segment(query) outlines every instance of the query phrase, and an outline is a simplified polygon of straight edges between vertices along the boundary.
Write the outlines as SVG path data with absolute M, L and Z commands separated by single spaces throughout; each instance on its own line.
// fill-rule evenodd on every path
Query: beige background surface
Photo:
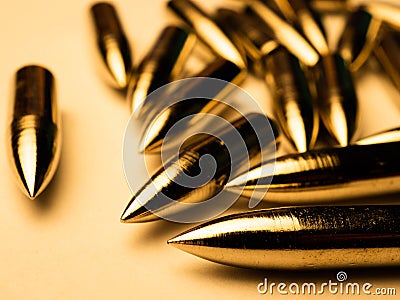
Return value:
M 57 78 L 59 104 L 63 121 L 63 148 L 58 172 L 50 185 L 40 198 L 33 202 L 28 200 L 19 189 L 8 164 L 5 148 L 0 152 L 0 299 L 135 299 L 154 298 L 227 299 L 255 297 L 273 298 L 270 294 L 262 296 L 257 293 L 257 285 L 266 277 L 273 282 L 324 282 L 335 279 L 338 270 L 302 272 L 255 271 L 221 266 L 191 256 L 166 245 L 166 240 L 190 226 L 164 222 L 129 225 L 120 224 L 119 217 L 131 197 L 131 193 L 125 181 L 122 163 L 122 145 L 124 130 L 129 118 L 129 111 L 123 97 L 106 85 L 97 70 L 99 64 L 89 16 L 90 1 L 14 0 L 0 3 L 1 52 L 0 61 L 0 132 L 3 136 L 6 131 L 8 107 L 13 90 L 13 77 L 17 68 L 29 63 L 39 63 L 51 69 Z M 371 64 L 357 75 L 357 87 L 361 101 L 362 124 L 358 136 L 366 135 L 399 124 L 400 97 L 389 81 Z M 125 28 L 133 43 L 135 64 L 139 61 L 158 33 L 171 17 L 165 10 L 165 2 L 161 0 L 131 1 L 120 0 L 116 3 Z M 370 282 L 376 287 L 396 287 L 400 295 L 400 273 L 398 269 L 375 269 L 371 270 L 345 270 L 352 282 Z M 245 83 L 245 88 L 258 100 L 263 103 L 270 101 L 262 82 L 253 80 Z M 137 154 L 137 189 L 147 180 L 143 157 Z M 324 294 L 318 298 L 346 299 L 346 296 Z M 379 199 L 386 202 L 395 201 L 397 196 Z M 207 6 L 211 7 L 217 2 L 207 0 Z

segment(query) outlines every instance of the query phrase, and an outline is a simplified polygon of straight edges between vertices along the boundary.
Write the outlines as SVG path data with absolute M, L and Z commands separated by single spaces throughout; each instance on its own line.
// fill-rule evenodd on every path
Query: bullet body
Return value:
M 215 136 L 211 135 L 194 144 L 189 142 L 193 147 L 183 149 L 178 156 L 171 159 L 153 175 L 149 181 L 141 188 L 128 205 L 121 218 L 122 222 L 126 223 L 143 222 L 157 220 L 160 216 L 168 218 L 184 210 L 182 205 L 177 205 L 175 201 L 182 203 L 198 203 L 209 199 L 221 192 L 231 173 L 239 168 L 248 161 L 251 166 L 260 163 L 261 151 L 270 144 L 274 145 L 278 133 L 271 122 L 274 136 L 268 136 L 268 120 L 263 114 L 253 113 L 245 117 L 241 117 L 232 123 L 232 128 L 225 128 Z M 213 168 L 208 162 L 201 166 L 201 158 L 207 155 L 211 155 L 216 163 L 215 170 L 211 176 L 209 172 Z M 188 176 L 190 177 L 187 181 L 183 180 Z M 201 177 L 193 181 L 196 176 Z
M 319 121 L 318 117 L 318 113 L 313 104 L 313 100 L 309 89 L 307 80 L 299 61 L 296 57 L 291 54 L 283 47 L 280 47 L 264 57 L 267 75 L 266 80 L 274 97 L 274 112 L 279 124 L 286 136 L 298 152 L 304 152 L 312 148 L 317 138 Z
M 13 166 L 16 171 L 18 180 L 23 191 L 29 198 L 34 199 L 44 190 L 51 180 L 57 167 L 61 146 L 60 125 L 55 94 L 55 85 L 54 78 L 50 71 L 42 67 L 32 65 L 21 68 L 17 73 L 16 78 L 16 89 L 13 105 L 12 120 L 9 128 L 10 140 L 10 159 Z
M 245 79 L 246 71 L 229 61 L 217 59 L 194 77 L 198 77 L 198 80 L 194 81 L 189 84 L 182 87 L 177 91 L 173 91 L 174 96 L 167 96 L 184 100 L 171 105 L 155 116 L 146 128 L 141 139 L 139 149 L 140 152 L 155 153 L 159 152 L 166 136 L 168 132 L 176 122 L 191 115 L 203 113 L 213 113 L 218 114 L 221 110 L 221 106 L 218 101 L 213 101 L 212 98 L 216 99 L 226 93 L 231 87 L 228 83 L 239 84 Z M 208 86 L 209 80 L 204 80 L 201 78 L 214 78 L 226 81 L 226 84 L 220 84 L 216 87 L 212 87 Z M 196 94 L 203 95 L 207 94 L 209 98 L 194 98 L 189 96 Z
M 400 49 L 400 34 L 396 32 L 390 31 L 386 31 L 382 37 L 380 42 L 374 49 L 374 54 L 382 66 L 384 70 L 388 75 L 399 91 L 400 89 L 400 59 L 399 55 Z
M 194 30 L 199 39 L 203 41 L 212 51 L 221 57 L 232 62 L 241 68 L 245 68 L 247 66 L 245 59 L 237 48 L 229 38 L 225 34 L 212 20 L 208 15 L 190 0 L 172 0 L 168 2 L 168 7 L 178 16 Z
M 365 197 L 369 197 L 400 192 L 400 163 L 398 156 L 400 142 L 371 145 L 356 145 L 343 148 L 338 148 L 315 150 L 300 154 L 293 154 L 280 157 L 273 161 L 267 162 L 263 165 L 250 170 L 248 174 L 241 175 L 231 181 L 226 185 L 226 189 L 232 191 L 236 190 L 246 197 L 254 196 L 270 201 L 293 205 L 308 203 L 334 203 L 334 201 Z
M 400 232 L 398 224 L 400 220 L 400 206 L 346 206 L 286 208 L 262 210 L 228 216 L 211 221 L 187 231 L 170 240 L 169 243 L 179 249 L 206 259 L 223 264 L 251 268 L 276 269 L 340 268 L 396 266 L 400 265 Z
M 370 56 L 374 47 L 376 44 L 380 35 L 381 29 L 381 21 L 372 17 L 370 13 L 366 12 L 363 8 L 359 8 L 359 9 L 351 13 L 348 20 L 343 33 L 338 44 L 338 52 L 345 60 L 349 65 L 349 69 L 354 72 L 358 70 L 367 60 Z
M 383 143 L 395 142 L 400 141 L 400 127 L 396 127 L 398 128 L 394 128 L 380 132 L 364 137 L 356 142 L 355 144 L 360 145 L 376 144 Z
M 371 14 L 375 19 L 383 21 L 387 25 L 391 28 L 395 30 L 400 30 L 400 7 L 391 3 L 386 3 L 371 1 L 363 3 L 363 7 L 365 7 L 365 10 Z
M 331 13 L 329 14 L 338 13 L 343 13 L 347 11 L 348 7 L 347 0 L 314 0 L 316 1 L 311 1 L 311 5 L 315 11 L 319 12 L 320 13 Z
M 111 77 L 112 83 L 117 89 L 125 89 L 128 85 L 130 74 L 132 67 L 131 49 L 121 24 L 114 6 L 112 4 L 105 2 L 101 2 L 94 4 L 91 8 L 91 12 L 97 36 L 97 44 L 104 63 Z
M 337 54 L 331 54 L 320 57 L 322 58 L 314 69 L 317 88 L 317 102 L 320 116 L 323 123 L 329 132 L 337 141 L 342 146 L 347 146 L 355 132 L 358 121 L 358 102 L 353 82 L 352 77 L 343 58 Z
M 308 66 L 315 66 L 319 59 L 319 55 L 309 43 L 290 25 L 265 5 L 259 1 L 253 1 L 248 4 L 246 11 L 260 21 L 273 33 L 275 38 L 304 64 Z
M 141 109 L 145 104 L 146 97 L 153 91 L 175 79 L 180 73 L 185 62 L 191 52 L 195 41 L 195 37 L 185 29 L 175 26 L 167 26 L 162 32 L 149 53 L 140 64 L 137 70 L 132 77 L 128 89 L 128 100 L 131 106 L 132 113 L 135 117 L 139 117 L 141 113 Z

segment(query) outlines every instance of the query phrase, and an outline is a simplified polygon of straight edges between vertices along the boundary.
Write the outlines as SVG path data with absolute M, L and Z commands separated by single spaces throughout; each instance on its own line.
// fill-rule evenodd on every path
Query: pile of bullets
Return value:
M 134 195 L 120 219 L 124 223 L 147 222 L 182 213 L 180 203 L 201 203 L 226 190 L 248 198 L 257 197 L 263 200 L 296 207 L 262 210 L 233 215 L 207 222 L 172 239 L 168 242 L 185 251 L 213 261 L 238 266 L 264 268 L 287 268 L 400 265 L 400 209 L 397 205 L 339 206 L 338 200 L 400 193 L 400 162 L 397 152 L 400 148 L 400 127 L 354 141 L 354 134 L 358 125 L 358 101 L 353 82 L 353 76 L 373 54 L 400 90 L 400 7 L 372 1 L 356 6 L 340 0 L 262 0 L 242 1 L 242 9 L 219 8 L 212 16 L 189 0 L 170 0 L 166 6 L 182 21 L 180 25 L 169 25 L 163 30 L 151 49 L 137 67 L 133 67 L 130 45 L 114 7 L 109 3 L 96 3 L 91 9 L 101 54 L 115 87 L 125 92 L 133 117 L 139 120 L 150 119 L 144 131 L 139 147 L 141 153 L 159 153 L 167 133 L 176 122 L 188 116 L 214 113 L 223 117 L 229 107 L 218 100 L 221 94 L 230 95 L 226 91 L 230 84 L 240 85 L 249 73 L 265 80 L 272 94 L 274 114 L 271 119 L 260 113 L 237 115 L 229 121 L 242 138 L 251 161 L 249 170 L 229 180 L 231 167 L 240 165 L 243 160 L 242 151 L 229 152 L 221 140 L 230 136 L 232 128 L 222 128 L 219 137 L 205 135 L 196 137 L 180 148 L 180 152 L 154 173 L 146 184 Z M 170 104 L 157 104 L 159 108 L 155 114 L 151 93 L 182 76 L 185 63 L 190 56 L 197 39 L 214 53 L 215 59 L 192 78 L 216 78 L 226 83 L 211 91 L 208 97 L 199 97 Z M 38 90 L 43 91 L 40 99 L 47 105 L 26 113 L 24 102 L 16 103 L 13 130 L 21 132 L 21 124 L 37 127 L 46 121 L 52 134 L 49 148 L 37 148 L 37 159 L 53 157 L 56 133 L 54 115 L 50 104 L 52 79 L 44 70 L 24 71 L 18 80 L 34 78 L 41 81 Z M 321 19 L 322 14 L 346 14 L 347 22 L 336 49 L 330 49 Z M 186 176 L 197 177 L 201 157 L 207 154 L 214 157 L 217 167 L 212 177 L 203 185 L 196 187 L 183 186 L 175 179 Z M 34 188 L 30 186 L 21 153 L 31 150 L 16 151 L 28 139 L 19 133 L 20 140 L 13 139 L 14 159 L 24 187 L 32 198 L 45 187 L 34 179 Z M 262 162 L 259 158 L 261 148 L 270 144 L 278 148 L 283 136 L 297 152 Z M 261 144 L 253 125 L 269 123 L 274 137 Z M 184 99 L 194 91 L 205 87 L 203 80 L 175 91 Z M 50 181 L 53 159 L 42 162 L 42 182 Z M 329 146 L 316 147 L 317 139 L 328 141 Z M 39 129 L 35 138 L 50 138 Z M 173 96 L 162 93 L 157 102 Z M 27 92 L 23 91 L 15 100 L 25 99 Z

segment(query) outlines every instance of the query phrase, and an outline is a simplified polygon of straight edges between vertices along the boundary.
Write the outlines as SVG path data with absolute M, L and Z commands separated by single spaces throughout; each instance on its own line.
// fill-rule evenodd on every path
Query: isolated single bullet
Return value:
M 143 60 L 131 78 L 128 90 L 128 101 L 130 104 L 133 115 L 137 118 L 141 115 L 141 108 L 145 105 L 146 97 L 153 91 L 177 78 L 180 73 L 185 62 L 190 54 L 195 42 L 195 36 L 183 28 L 176 26 L 167 26 L 162 32 L 152 47 L 151 50 Z
M 331 135 L 336 139 L 340 146 L 347 146 L 356 130 L 358 119 L 358 102 L 353 82 L 352 77 L 343 58 L 337 54 L 330 54 L 321 57 L 320 61 L 314 69 L 317 89 L 317 102 L 320 116 L 325 126 Z
M 283 132 L 294 147 L 300 152 L 304 152 L 310 149 L 314 146 L 318 133 L 319 120 L 318 116 L 318 112 L 315 108 L 306 77 L 303 71 L 299 60 L 294 56 L 285 48 L 279 47 L 263 58 L 266 68 L 266 80 L 274 97 L 274 101 L 273 105 L 276 118 Z
M 39 66 L 31 65 L 19 69 L 16 76 L 15 91 L 15 95 L 13 104 L 12 119 L 9 129 L 9 137 L 10 161 L 16 172 L 19 184 L 26 195 L 33 200 L 44 190 L 51 180 L 57 167 L 61 147 L 60 120 L 57 111 L 57 107 L 55 91 L 55 81 L 53 76 L 49 70 Z
M 147 127 L 142 135 L 139 145 L 139 152 L 144 153 L 160 153 L 161 147 L 168 132 L 176 122 L 184 118 L 195 114 L 206 113 L 213 113 L 219 116 L 220 107 L 224 108 L 227 106 L 221 106 L 220 102 L 211 99 L 201 98 L 183 100 L 169 106 L 156 116 L 154 118 Z M 194 90 L 200 90 L 199 94 L 206 94 L 203 91 L 207 90 L 207 94 L 213 98 L 217 98 L 232 87 L 228 83 L 239 84 L 245 79 L 246 71 L 240 68 L 232 62 L 221 59 L 217 59 L 211 63 L 202 71 L 195 76 L 199 78 L 191 84 L 183 87 L 178 91 L 172 91 L 182 99 L 186 99 L 188 95 L 195 94 Z M 219 89 L 207 86 L 207 81 L 202 80 L 201 78 L 214 78 L 226 81 L 226 85 L 219 85 Z
M 337 52 L 342 56 L 349 65 L 349 69 L 354 72 L 358 70 L 367 60 L 370 56 L 374 47 L 378 41 L 381 31 L 381 26 L 382 22 L 380 20 L 376 19 L 369 13 L 365 11 L 363 7 L 360 8 L 351 13 L 344 30 L 339 40 Z
M 399 91 L 400 89 L 400 59 L 399 55 L 400 51 L 400 33 L 387 30 L 389 31 L 385 31 L 380 42 L 374 49 L 374 54 L 382 66 L 384 70 L 388 75 Z
M 355 144 L 360 145 L 376 144 L 394 142 L 400 141 L 400 127 L 396 127 L 398 128 L 394 128 L 376 133 L 362 138 L 355 142 Z
M 151 176 L 150 180 L 137 192 L 128 205 L 121 217 L 121 222 L 126 223 L 144 222 L 158 220 L 160 215 L 168 217 L 183 211 L 182 207 L 176 203 L 199 203 L 215 196 L 221 192 L 231 173 L 247 162 L 252 166 L 260 163 L 262 150 L 272 145 L 275 150 L 275 142 L 278 137 L 278 133 L 272 121 L 269 121 L 263 114 L 253 113 L 245 117 L 241 117 L 232 123 L 232 127 L 224 128 L 217 136 L 211 135 L 195 144 L 191 143 L 192 147 L 183 149 L 178 155 L 172 158 L 163 166 Z M 214 174 L 209 174 L 211 167 L 208 163 L 202 167 L 201 158 L 210 154 L 216 163 Z M 271 123 L 273 136 L 268 136 L 268 129 L 267 122 Z M 195 184 L 191 183 L 195 179 Z
M 192 28 L 200 40 L 201 40 L 215 53 L 221 57 L 232 62 L 241 68 L 245 68 L 247 64 L 245 59 L 235 45 L 205 12 L 193 2 L 189 0 L 170 0 L 168 3 L 168 7 L 187 24 Z
M 375 196 L 400 192 L 400 162 L 398 155 L 400 148 L 400 142 L 366 145 L 356 145 L 340 148 L 313 150 L 306 153 L 286 155 L 273 160 L 251 170 L 247 173 L 240 175 L 226 184 L 226 190 L 239 192 L 244 196 L 262 198 L 269 201 L 293 205 L 324 202 L 331 204 L 338 200 Z
M 100 2 L 95 4 L 91 8 L 91 12 L 97 36 L 97 44 L 102 58 L 112 79 L 114 86 L 119 89 L 125 89 L 128 85 L 130 74 L 132 67 L 131 49 L 122 26 L 119 19 L 115 8 L 111 3 L 105 2 Z
M 234 266 L 250 268 L 278 269 L 342 268 L 400 266 L 400 229 L 398 225 L 400 221 L 400 205 L 377 206 L 358 206 L 294 207 L 274 209 L 268 209 L 232 215 L 213 220 L 189 230 L 169 240 L 169 244 L 181 250 L 211 261 Z
M 294 55 L 301 61 L 308 66 L 315 66 L 319 59 L 319 55 L 304 37 L 289 24 L 261 2 L 257 0 L 248 3 L 246 11 L 257 19 L 263 22 L 265 26 L 267 26 L 269 31 L 273 33 L 275 38 Z
M 319 16 L 313 9 L 308 0 L 274 0 L 276 4 L 280 9 L 283 14 L 288 21 L 301 31 L 314 48 L 317 50 L 320 55 L 325 55 L 329 53 L 329 49 L 326 36 L 325 30 L 322 24 Z

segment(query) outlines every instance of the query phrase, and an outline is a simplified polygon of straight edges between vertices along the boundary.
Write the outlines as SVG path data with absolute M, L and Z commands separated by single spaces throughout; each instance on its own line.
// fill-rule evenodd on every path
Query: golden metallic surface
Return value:
M 294 56 L 285 48 L 279 47 L 263 58 L 266 68 L 266 80 L 274 97 L 274 114 L 283 132 L 298 152 L 305 152 L 313 147 L 317 138 L 319 123 L 318 113 L 314 105 L 306 77 L 303 71 L 299 60 Z
M 214 52 L 221 57 L 234 63 L 241 68 L 245 68 L 247 64 L 245 59 L 231 40 L 226 35 L 203 10 L 190 0 L 170 0 L 168 3 L 168 7 L 194 30 L 198 37 Z
M 13 106 L 12 118 L 9 129 L 9 151 L 11 163 L 16 172 L 19 184 L 26 195 L 33 200 L 44 190 L 51 180 L 54 174 L 58 164 L 61 146 L 60 121 L 57 110 L 54 78 L 50 71 L 42 67 L 32 65 L 21 68 L 17 73 L 15 87 L 16 88 Z
M 166 201 L 169 199 L 183 203 L 198 203 L 214 197 L 222 190 L 230 175 L 232 165 L 237 166 L 246 162 L 248 157 L 251 167 L 260 163 L 261 155 L 260 151 L 265 145 L 260 145 L 259 137 L 253 127 L 254 122 L 260 122 L 267 119 L 264 115 L 253 113 L 245 117 L 241 117 L 232 123 L 233 128 L 227 128 L 222 130 L 218 137 L 210 135 L 200 140 L 196 139 L 196 143 L 187 143 L 192 146 L 185 148 L 179 153 L 178 157 L 174 157 L 152 175 L 150 180 L 136 193 L 121 216 L 121 222 L 126 223 L 130 223 L 154 221 L 159 219 L 159 215 L 170 216 L 180 212 L 181 206 L 174 205 L 174 202 Z M 196 177 L 201 173 L 200 160 L 204 155 L 210 155 L 215 159 L 216 165 L 216 169 L 212 178 L 207 178 L 207 182 L 199 186 L 184 185 L 180 183 L 185 176 Z M 223 142 L 236 131 L 241 135 L 248 151 L 244 154 L 240 146 L 236 145 L 234 149 L 229 149 Z M 273 129 L 274 136 L 278 137 L 279 134 L 274 126 L 272 121 L 269 121 Z M 274 144 L 275 140 L 271 141 L 264 142 Z
M 400 6 L 389 3 L 369 1 L 362 4 L 366 9 L 365 10 L 369 12 L 373 17 L 382 21 L 391 27 L 396 30 L 400 30 Z
M 351 13 L 348 20 L 343 33 L 339 41 L 337 50 L 349 65 L 350 71 L 355 72 L 365 63 L 370 56 L 374 47 L 378 42 L 381 34 L 382 22 L 377 19 L 372 17 L 371 13 L 366 12 L 364 8 L 360 6 L 360 8 Z
M 178 102 L 168 107 L 155 117 L 143 133 L 139 145 L 139 152 L 144 153 L 158 153 L 161 149 L 164 139 L 168 132 L 176 122 L 190 115 L 205 113 L 211 113 L 219 115 L 218 112 L 226 108 L 222 102 L 209 99 L 200 99 L 196 98 Z M 226 86 L 221 86 L 222 90 L 215 91 L 215 98 L 223 98 L 223 94 L 228 93 L 232 86 L 228 84 L 229 82 L 237 85 L 241 83 L 246 76 L 246 70 L 240 68 L 232 62 L 221 59 L 217 59 L 205 68 L 194 77 L 216 78 L 227 82 Z M 186 99 L 186 95 L 190 95 L 194 89 L 205 89 L 204 84 L 202 80 L 197 80 L 191 85 L 185 86 L 183 91 L 172 91 L 181 94 L 180 99 Z
M 268 7 L 258 0 L 256 0 L 249 3 L 247 10 L 258 19 L 263 21 L 264 25 L 268 27 L 270 31 L 272 31 L 276 39 L 293 54 L 298 57 L 300 61 L 309 66 L 313 66 L 316 65 L 319 59 L 319 55 L 309 43 L 294 28 L 281 18 Z
M 137 118 L 141 115 L 141 109 L 145 104 L 146 98 L 151 92 L 175 79 L 180 74 L 184 64 L 189 56 L 196 40 L 194 35 L 184 29 L 177 26 L 167 26 L 161 33 L 150 51 L 143 60 L 134 74 L 131 78 L 128 88 L 128 93 L 127 98 L 133 114 Z
M 313 0 L 315 1 L 310 1 L 313 8 L 313 9 L 319 13 L 328 13 L 332 14 L 337 13 L 342 13 L 340 14 L 347 12 L 348 8 L 348 5 L 347 0 Z
M 400 206 L 395 205 L 387 206 L 334 206 L 296 207 L 262 210 L 226 216 L 206 223 L 189 230 L 168 241 L 172 246 L 189 253 L 214 262 L 246 268 L 279 269 L 341 268 L 399 266 L 400 262 Z
M 320 57 L 322 58 L 314 69 L 315 79 L 316 77 L 318 107 L 321 119 L 331 135 L 336 139 L 340 146 L 347 146 L 355 132 L 358 121 L 358 102 L 353 83 L 352 76 L 349 71 L 345 62 L 341 56 L 337 54 L 331 54 Z
M 114 86 L 119 89 L 125 89 L 128 84 L 132 65 L 131 50 L 123 29 L 114 6 L 110 3 L 106 2 L 98 2 L 91 7 L 91 12 L 97 36 L 97 42 L 100 53 L 110 75 Z
M 280 157 L 253 169 L 248 173 L 240 175 L 225 186 L 230 191 L 241 192 L 243 196 L 248 197 L 255 196 L 269 201 L 292 205 L 326 202 L 331 204 L 335 201 L 396 193 L 400 192 L 400 161 L 397 156 L 400 149 L 400 142 L 371 145 L 355 145 L 342 148 L 338 148 L 315 150 L 300 154 L 293 154 Z
M 385 31 L 382 38 L 380 42 L 374 49 L 374 54 L 382 66 L 385 71 L 391 79 L 399 91 L 400 89 L 400 59 L 399 55 L 400 51 L 400 34 L 397 32 L 389 31 Z
M 310 4 L 307 0 L 274 0 L 277 5 L 287 20 L 288 20 L 298 28 L 301 30 L 304 35 L 312 45 L 321 55 L 325 55 L 329 53 L 328 42 L 327 44 L 326 34 L 322 24 L 319 16 L 313 9 Z
M 355 144 L 360 145 L 377 144 L 382 143 L 395 142 L 400 141 L 400 127 L 390 129 L 365 137 L 355 142 Z

